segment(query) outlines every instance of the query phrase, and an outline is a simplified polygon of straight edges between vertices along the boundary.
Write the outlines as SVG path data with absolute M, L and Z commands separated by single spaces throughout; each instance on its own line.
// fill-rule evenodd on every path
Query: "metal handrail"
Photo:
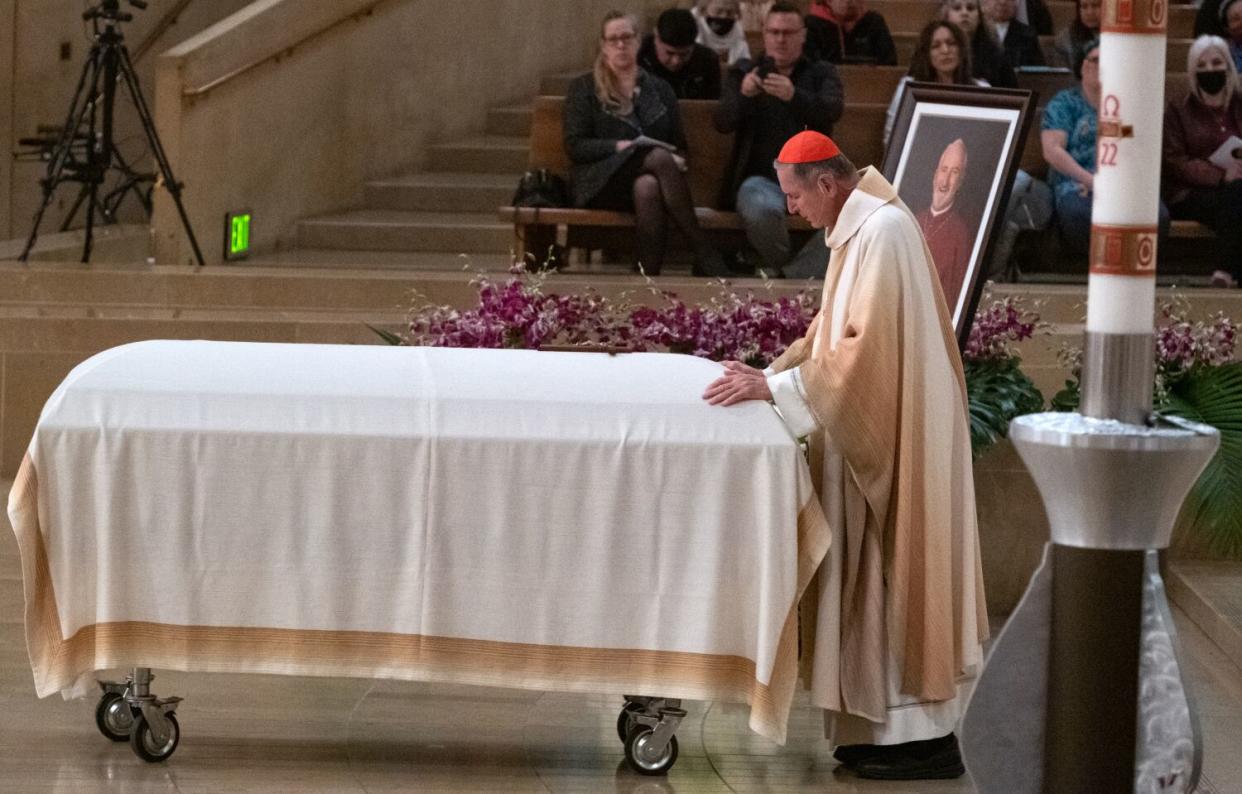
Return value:
M 182 96 L 194 98 L 203 96 L 235 78 L 268 62 L 285 56 L 292 52 L 295 48 L 315 39 L 348 21 L 356 21 L 362 17 L 371 15 L 376 7 L 387 0 L 374 0 L 370 4 L 346 16 L 333 21 L 312 32 L 297 43 L 251 61 L 202 85 L 183 89 Z
M 166 12 L 150 33 L 140 42 L 133 52 L 132 60 L 137 63 L 151 50 L 162 35 L 176 23 L 177 19 L 190 4 L 193 0 L 179 0 L 176 4 Z

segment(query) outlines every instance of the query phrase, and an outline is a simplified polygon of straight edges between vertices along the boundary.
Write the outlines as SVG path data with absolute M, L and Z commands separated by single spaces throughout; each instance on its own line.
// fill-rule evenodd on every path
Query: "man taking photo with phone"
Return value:
M 714 119 L 716 128 L 723 133 L 736 133 L 730 169 L 724 184 L 721 207 L 734 206 L 741 217 L 748 240 L 758 254 L 761 266 L 770 277 L 823 278 L 828 253 L 820 235 L 812 235 L 810 241 L 794 256 L 786 223 L 787 207 L 773 165 L 786 140 L 807 128 L 829 136 L 844 110 L 844 89 L 835 67 L 828 62 L 810 62 L 803 54 L 807 30 L 800 10 L 789 2 L 774 2 L 765 17 L 763 30 L 764 56 L 757 62 L 742 60 L 730 69 Z

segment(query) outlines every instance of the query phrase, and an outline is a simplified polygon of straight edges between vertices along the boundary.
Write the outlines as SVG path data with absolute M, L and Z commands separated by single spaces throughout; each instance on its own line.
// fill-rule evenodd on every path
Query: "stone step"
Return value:
M 487 114 L 486 131 L 487 135 L 521 137 L 526 137 L 530 135 L 533 110 L 530 104 L 493 108 L 489 109 Z
M 482 252 L 500 254 L 513 248 L 513 226 L 498 222 L 494 213 L 461 213 L 417 212 L 375 209 L 364 209 L 303 220 L 298 223 L 298 246 L 307 248 L 468 253 Z
M 494 213 L 496 208 L 511 202 L 520 173 L 496 174 L 431 172 L 369 182 L 365 185 L 365 206 L 370 209 L 417 211 Z
M 458 142 L 438 144 L 429 147 L 426 163 L 430 171 L 469 172 L 474 173 L 520 173 L 525 170 L 530 152 L 529 139 L 524 136 L 504 136 L 491 135 L 467 139 Z

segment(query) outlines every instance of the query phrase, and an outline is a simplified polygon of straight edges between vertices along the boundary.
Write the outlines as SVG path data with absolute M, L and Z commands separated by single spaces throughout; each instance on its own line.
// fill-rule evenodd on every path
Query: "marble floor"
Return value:
M 689 715 L 679 732 L 680 758 L 668 778 L 643 778 L 625 768 L 614 725 L 619 704 L 613 698 L 365 680 L 157 673 L 154 691 L 187 698 L 179 711 L 183 742 L 170 762 L 152 765 L 139 761 L 125 744 L 108 743 L 93 726 L 94 700 L 36 699 L 23 639 L 20 567 L 7 516 L 0 519 L 0 728 L 0 792 L 378 792 L 382 791 L 617 792 L 928 792 L 971 792 L 969 780 L 896 784 L 860 780 L 838 771 L 820 734 L 819 714 L 804 706 L 794 709 L 787 746 L 780 748 L 747 731 L 744 713 L 714 703 L 688 703 Z M 1242 733 L 1242 671 L 1179 612 L 1178 621 L 1205 736 L 1205 792 L 1242 792 L 1242 759 L 1237 742 Z M 7 496 L 9 483 L 0 481 L 0 495 Z

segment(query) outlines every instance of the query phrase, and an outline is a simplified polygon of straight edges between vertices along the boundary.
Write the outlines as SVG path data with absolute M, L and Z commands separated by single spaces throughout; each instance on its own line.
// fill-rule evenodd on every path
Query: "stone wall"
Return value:
M 448 5 L 438 0 L 346 0 L 309 4 L 300 0 L 261 0 L 161 56 L 157 71 L 156 108 L 158 123 L 179 176 L 187 185 L 185 201 L 209 262 L 221 259 L 224 212 L 245 207 L 255 214 L 252 243 L 256 250 L 270 250 L 291 242 L 296 219 L 360 204 L 365 181 L 420 168 L 425 145 L 480 133 L 488 107 L 530 99 L 535 94 L 541 75 L 588 65 L 595 51 L 600 18 L 613 6 L 647 17 L 669 0 L 471 0 Z M 157 201 L 158 260 L 163 263 L 188 262 L 190 255 L 170 200 L 162 196 Z

